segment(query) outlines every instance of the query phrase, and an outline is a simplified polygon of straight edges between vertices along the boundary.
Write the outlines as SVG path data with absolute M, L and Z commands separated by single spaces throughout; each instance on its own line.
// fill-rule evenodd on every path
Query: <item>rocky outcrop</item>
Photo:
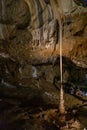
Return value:
M 86 46 L 82 43 L 81 42 L 83 38 L 86 44 L 87 39 L 86 41 L 87 26 L 86 28 L 87 22 L 87 12 L 86 7 L 81 7 L 80 9 L 79 5 L 76 5 L 73 0 L 67 0 L 69 1 L 64 0 L 64 2 L 56 0 L 47 0 L 49 1 L 41 0 L 16 0 L 12 1 L 12 0 L 7 1 L 5 0 L 1 0 L 0 3 L 0 43 L 1 41 L 0 50 L 0 54 L 4 53 L 6 55 L 8 54 L 10 58 L 18 61 L 22 63 L 26 61 L 32 64 L 33 63 L 42 63 L 53 60 L 51 55 L 53 51 L 55 44 L 57 44 L 56 48 L 56 49 L 53 55 L 55 56 L 59 55 L 59 47 L 58 43 L 59 39 L 59 23 L 60 19 L 61 19 L 63 26 L 63 55 L 69 57 L 74 60 L 76 64 L 78 60 L 78 57 L 81 59 L 79 55 L 81 55 L 85 61 L 87 55 L 85 50 L 82 51 L 84 52 L 80 54 L 80 49 L 78 49 L 80 44 L 82 44 L 82 46 Z M 78 56 L 76 56 L 74 50 L 75 47 L 78 53 Z M 6 44 L 5 46 L 3 45 Z
M 74 0 L 64 0 L 64 2 L 57 0 L 16 0 L 12 1 L 12 0 L 7 1 L 5 0 L 1 0 L 0 3 L 0 65 L 1 75 L 3 74 L 4 76 L 8 75 L 22 77 L 26 77 L 31 75 L 32 66 L 29 64 L 35 65 L 44 64 L 48 64 L 52 63 L 55 64 L 57 60 L 58 65 L 59 63 L 58 57 L 59 55 L 59 26 L 61 21 L 63 28 L 62 33 L 63 31 L 63 57 L 69 59 L 67 62 L 72 61 L 70 65 L 71 65 L 73 61 L 77 66 L 85 68 L 87 68 L 87 53 L 86 49 L 87 43 L 86 45 L 87 40 L 86 35 L 87 37 L 87 10 L 85 6 L 81 6 L 73 1 Z M 50 69 L 49 66 L 45 72 L 45 73 L 47 81 L 51 81 L 53 82 L 55 76 L 55 72 L 52 67 Z M 65 78 L 63 79 L 68 80 L 69 71 L 64 72 Z M 53 75 L 49 75 L 51 71 Z M 63 61 L 66 65 L 65 61 Z M 58 68 L 58 72 L 59 74 L 59 70 Z M 28 68 L 30 67 L 31 69 Z

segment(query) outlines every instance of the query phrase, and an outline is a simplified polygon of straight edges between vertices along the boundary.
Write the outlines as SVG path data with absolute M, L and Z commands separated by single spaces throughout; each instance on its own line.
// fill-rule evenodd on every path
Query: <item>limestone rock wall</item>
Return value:
M 85 50 L 85 48 L 87 40 L 86 36 L 87 32 L 87 9 L 86 7 L 82 7 L 78 5 L 72 0 L 65 0 L 61 1 L 57 0 L 10 0 L 1 0 L 0 3 L 0 56 L 6 58 L 8 57 L 12 60 L 22 63 L 28 62 L 29 64 L 33 64 L 51 62 L 52 62 L 55 56 L 56 58 L 59 54 L 59 43 L 58 45 L 59 39 L 59 23 L 60 19 L 62 21 L 63 29 L 63 54 L 65 57 L 69 57 L 74 62 L 78 65 L 78 59 L 83 60 L 81 65 L 79 66 L 86 67 L 86 63 L 87 53 Z M 54 47 L 56 43 L 57 43 L 55 52 L 52 54 Z M 84 59 L 86 61 L 83 63 Z

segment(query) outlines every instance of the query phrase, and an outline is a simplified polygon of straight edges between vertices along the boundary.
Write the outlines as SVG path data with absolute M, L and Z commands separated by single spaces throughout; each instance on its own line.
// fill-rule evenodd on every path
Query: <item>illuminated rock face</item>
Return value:
M 49 61 L 53 62 L 52 55 L 51 57 L 54 47 L 54 45 L 59 42 L 59 21 L 61 17 L 61 19 L 63 26 L 63 56 L 71 58 L 77 64 L 79 57 L 83 64 L 83 60 L 84 58 L 86 62 L 87 52 L 86 50 L 85 52 L 85 48 L 87 41 L 87 9 L 83 7 L 82 9 L 79 9 L 79 6 L 72 0 L 65 0 L 61 1 L 57 0 L 13 0 L 15 1 L 9 0 L 1 0 L 0 3 L 0 52 L 1 57 L 6 56 L 18 62 L 23 63 L 26 61 L 30 64 L 35 63 L 44 63 Z M 55 57 L 59 55 L 59 44 L 57 44 L 56 50 L 53 55 Z

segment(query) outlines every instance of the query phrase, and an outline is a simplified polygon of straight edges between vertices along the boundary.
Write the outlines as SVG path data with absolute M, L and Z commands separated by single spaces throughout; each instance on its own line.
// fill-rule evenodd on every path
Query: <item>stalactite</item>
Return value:
M 62 65 L 63 64 L 62 59 L 62 50 L 63 36 L 62 34 L 63 26 L 61 21 L 59 26 L 60 26 L 59 38 L 60 50 L 60 78 L 61 84 L 60 88 L 61 86 L 60 91 L 60 101 L 59 110 L 61 114 L 64 114 L 65 112 L 64 99 L 64 93 L 62 84 L 63 82 L 62 69 L 63 68 Z
M 62 18 L 61 13 L 63 16 L 63 9 L 62 11 L 63 7 L 62 9 L 62 3 L 54 0 L 51 0 L 51 5 L 53 8 L 55 18 L 58 20 L 59 24 L 59 38 L 60 52 L 60 80 L 61 84 L 60 89 L 60 99 L 59 108 L 60 114 L 64 114 L 65 112 L 64 99 L 63 95 L 64 97 L 63 93 L 64 94 L 63 92 L 62 81 L 62 42 L 63 44 L 62 37 L 63 39 L 62 33 L 63 27 L 62 22 Z

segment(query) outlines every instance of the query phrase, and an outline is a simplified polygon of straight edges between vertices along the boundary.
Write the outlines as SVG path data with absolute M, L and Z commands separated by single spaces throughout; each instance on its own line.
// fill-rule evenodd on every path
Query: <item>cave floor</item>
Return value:
M 0 129 L 3 130 L 49 130 L 47 129 L 54 130 L 67 130 L 72 129 L 70 130 L 75 130 L 75 124 L 73 123 L 77 123 L 78 119 L 81 121 L 83 121 L 83 126 L 86 126 L 87 128 L 87 115 L 84 113 L 87 113 L 87 108 L 84 110 L 81 109 L 81 113 L 80 112 L 80 108 L 79 111 L 75 116 L 71 110 L 69 113 L 69 109 L 72 104 L 76 104 L 76 106 L 74 105 L 70 108 L 76 107 L 76 109 L 82 104 L 82 103 L 81 99 L 77 99 L 77 98 L 70 95 L 66 95 L 67 98 L 66 101 L 70 101 L 68 104 L 69 107 L 67 109 L 68 114 L 65 115 L 65 117 L 66 121 L 61 122 L 60 119 L 61 118 L 58 111 L 58 101 L 54 102 L 50 101 L 46 96 L 43 100 L 41 91 L 36 89 L 33 90 L 31 87 L 20 87 L 12 88 L 1 86 L 0 89 Z M 77 103 L 79 103 L 79 106 L 78 105 Z M 71 125 L 74 124 L 74 126 Z M 46 85 L 48 84 L 43 84 Z M 57 93 L 59 93 L 58 91 Z M 81 114 L 81 116 L 79 115 Z M 85 123 L 84 121 L 85 119 Z M 68 127 L 67 125 L 68 123 Z M 79 130 L 78 128 L 77 130 Z M 49 84 L 48 85 L 49 87 Z

